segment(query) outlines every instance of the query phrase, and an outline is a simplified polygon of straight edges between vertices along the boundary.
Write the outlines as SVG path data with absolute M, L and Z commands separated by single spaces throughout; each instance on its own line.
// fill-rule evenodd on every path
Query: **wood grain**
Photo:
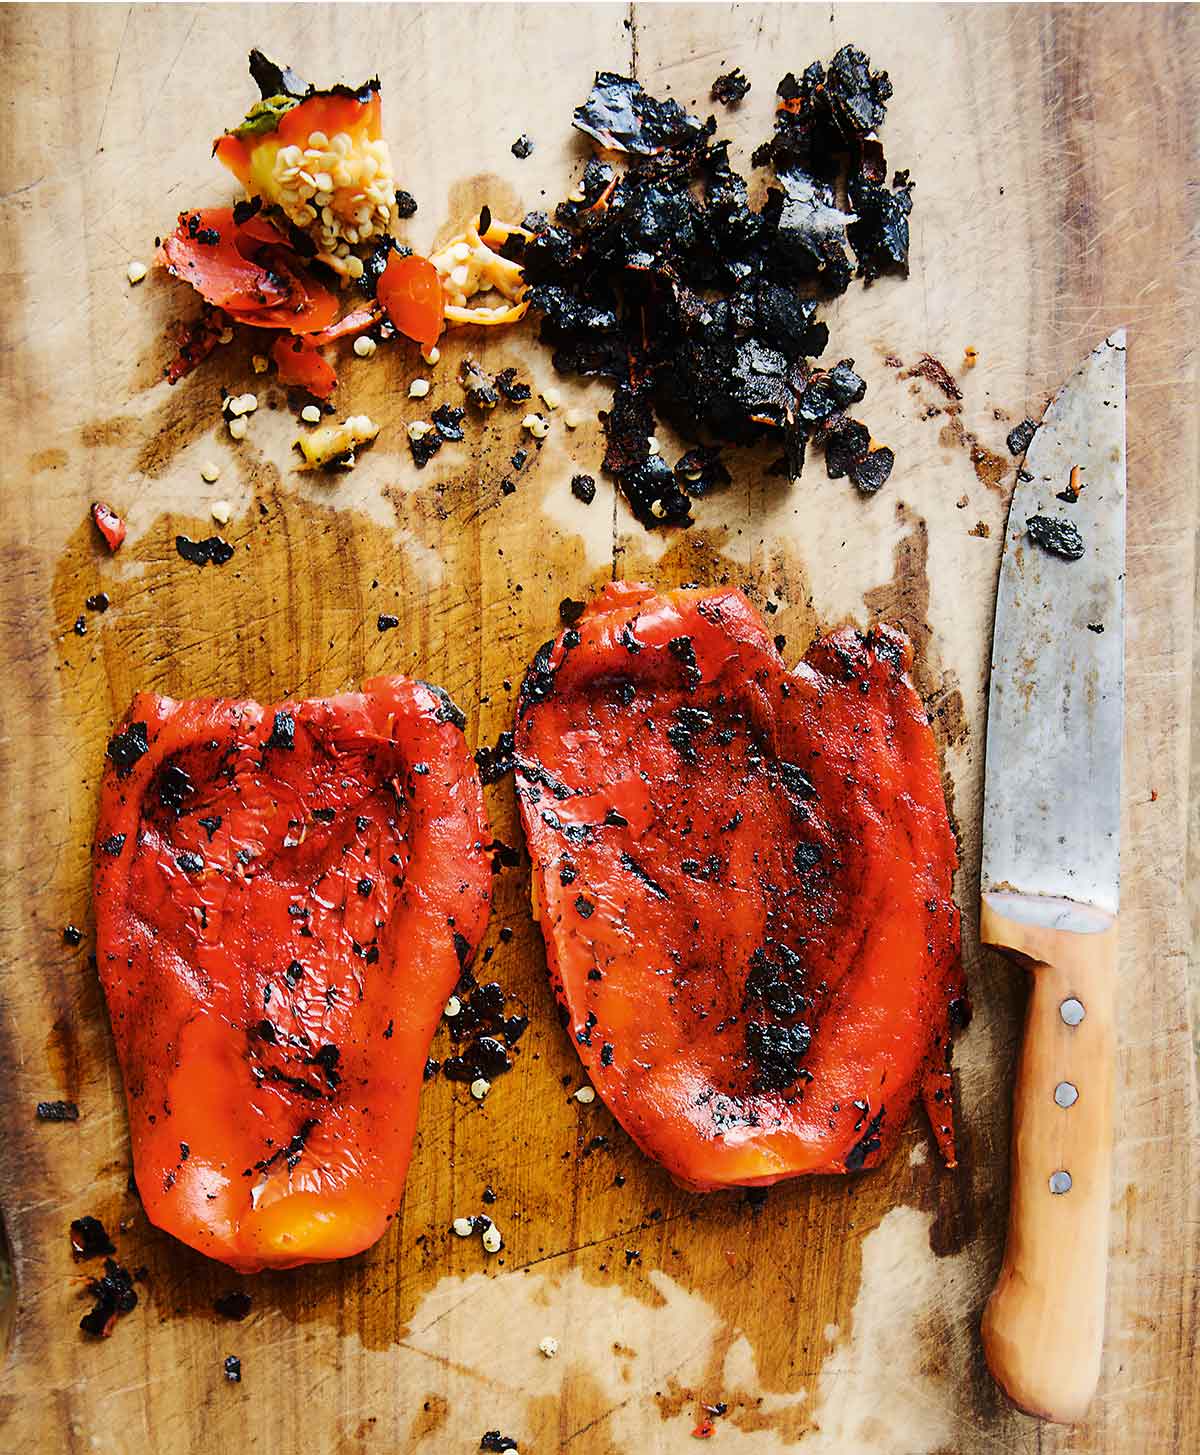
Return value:
M 539 1452 L 686 1451 L 703 1402 L 727 1402 L 715 1438 L 729 1451 L 1177 1452 L 1200 1441 L 1196 1228 L 1200 1225 L 1184 896 L 1197 439 L 1194 374 L 1196 26 L 1184 7 L 449 6 L 2 7 L 0 33 L 11 101 L 0 175 L 5 644 L 0 1034 L 0 1199 L 16 1271 L 16 1307 L 0 1402 L 0 1444 L 42 1450 L 472 1451 L 490 1427 Z M 440 1080 L 428 1086 L 406 1198 L 391 1233 L 371 1252 L 341 1265 L 240 1281 L 149 1228 L 130 1193 L 124 1109 L 91 950 L 87 852 L 106 730 L 136 689 L 281 695 L 335 691 L 378 669 L 414 670 L 455 693 L 481 742 L 507 727 L 522 666 L 557 625 L 557 603 L 613 576 L 739 582 L 776 611 L 791 659 L 821 625 L 889 617 L 915 637 L 963 852 L 959 888 L 975 1017 L 957 1052 L 963 1155 L 955 1173 L 939 1168 L 915 1119 L 891 1162 L 870 1176 L 781 1186 L 757 1213 L 738 1195 L 685 1195 L 636 1153 L 604 1111 L 569 1101 L 579 1068 L 551 1006 L 524 865 L 497 878 L 492 967 L 533 1018 L 519 1063 L 482 1106 Z M 587 151 L 566 125 L 595 68 L 626 69 L 702 110 L 717 72 L 740 63 L 755 85 L 743 106 L 718 118 L 741 159 L 768 130 L 777 76 L 854 39 L 892 72 L 898 91 L 885 134 L 889 160 L 917 177 L 912 278 L 853 290 L 828 311 L 837 353 L 854 356 L 870 383 L 865 416 L 899 455 L 893 480 L 871 501 L 813 470 L 789 488 L 749 458 L 686 534 L 646 536 L 603 484 L 590 509 L 569 496 L 569 475 L 597 464 L 597 427 L 552 437 L 503 497 L 518 417 L 504 413 L 418 475 L 399 439 L 414 358 L 348 361 L 341 399 L 388 425 L 352 475 L 326 482 L 293 471 L 286 401 L 270 386 L 244 445 L 228 442 L 218 417 L 220 387 L 253 387 L 246 345 L 231 345 L 173 391 L 159 381 L 166 325 L 193 305 L 161 276 L 130 290 L 124 274 L 180 208 L 230 196 L 206 145 L 247 99 L 244 53 L 255 42 L 328 80 L 379 71 L 400 179 L 421 201 L 408 237 L 427 246 L 486 199 L 498 215 L 561 197 Z M 1003 1246 L 1011 1076 L 1024 993 L 1019 973 L 979 947 L 975 921 L 985 676 L 998 557 L 1013 469 L 1003 439 L 1108 331 L 1129 327 L 1128 736 L 1110 1287 L 1101 1386 L 1084 1425 L 1066 1433 L 1011 1410 L 985 1372 L 977 1330 Z M 83 1271 L 71 1262 L 66 1224 L 86 1211 L 115 1227 L 122 1260 L 147 1269 L 140 1306 L 101 1344 L 78 1335 Z M 549 360 L 525 331 L 457 342 L 435 372 L 435 398 L 457 399 L 452 372 L 464 346 L 551 383 Z M 200 575 L 173 552 L 175 531 L 209 533 L 208 502 L 230 499 L 235 561 Z M 453 1216 L 477 1211 L 487 1183 L 507 1246 L 494 1260 L 447 1232 Z M 97 495 L 125 508 L 131 540 L 113 561 L 96 548 L 85 510 Z M 908 371 L 928 350 L 959 376 L 961 404 Z M 219 1321 L 212 1298 L 244 1282 L 255 1302 L 244 1324 Z M 496 834 L 518 843 L 511 784 L 488 790 Z M 79 1101 L 79 1124 L 37 1125 L 33 1104 L 51 1096 Z M 595 410 L 604 391 L 564 385 L 570 402 Z M 508 148 L 522 130 L 537 146 L 523 163 Z M 242 1356 L 243 1383 L 222 1378 L 227 1353 Z M 103 617 L 82 606 L 100 588 L 114 601 Z M 90 934 L 76 951 L 61 940 L 70 921 Z M 209 457 L 223 469 L 215 488 L 198 476 Z M 561 1340 L 555 1361 L 537 1352 L 544 1333 Z

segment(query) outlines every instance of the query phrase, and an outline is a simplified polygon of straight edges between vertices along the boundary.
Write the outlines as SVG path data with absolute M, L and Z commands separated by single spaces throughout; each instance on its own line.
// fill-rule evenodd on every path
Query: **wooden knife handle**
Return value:
M 994 1378 L 1013 1402 L 1030 1413 L 1061 1424 L 1082 1419 L 1098 1380 L 1102 1349 L 1108 1257 L 1115 1051 L 1114 1011 L 1117 940 L 1116 919 L 1103 917 L 1091 933 L 1023 922 L 1022 908 L 1032 902 L 985 895 L 981 920 L 982 942 L 1015 952 L 1032 962 L 1032 983 L 1014 1092 L 1010 1212 L 1003 1266 L 983 1315 L 982 1336 L 986 1360 Z

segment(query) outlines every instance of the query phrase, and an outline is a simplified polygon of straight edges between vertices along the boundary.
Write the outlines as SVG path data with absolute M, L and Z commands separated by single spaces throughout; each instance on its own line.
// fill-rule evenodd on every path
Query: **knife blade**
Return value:
M 1014 1092 L 1009 1225 L 1000 1277 L 983 1314 L 982 1335 L 987 1363 L 998 1383 L 1020 1408 L 1068 1424 L 1083 1417 L 1100 1375 L 1106 1290 L 1112 1143 L 1123 688 L 1125 497 L 1125 336 L 1122 330 L 1097 347 L 1055 396 L 1029 446 L 1011 505 L 999 580 L 991 664 L 984 798 L 980 938 L 1028 964 L 1032 980 Z
M 982 892 L 1062 899 L 1063 906 L 1044 905 L 1045 913 L 1088 922 L 1087 909 L 1115 916 L 1119 900 L 1120 773 L 1122 733 L 1125 504 L 1125 345 L 1122 331 L 1096 349 L 1054 398 L 1031 442 L 1011 505 L 997 596 L 988 709 L 982 869 Z M 1036 516 L 1075 525 L 1085 550 L 1077 561 L 1056 556 L 1034 542 L 1025 523 Z

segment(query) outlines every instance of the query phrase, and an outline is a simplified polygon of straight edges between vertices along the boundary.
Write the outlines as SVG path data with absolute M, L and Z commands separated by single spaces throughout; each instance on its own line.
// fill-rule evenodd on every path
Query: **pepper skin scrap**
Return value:
M 374 1244 L 401 1201 L 425 1064 L 438 1019 L 486 925 L 492 876 L 481 784 L 462 732 L 463 716 L 442 690 L 398 676 L 367 680 L 360 692 L 269 707 L 246 701 L 137 696 L 108 748 L 93 863 L 98 962 L 126 1088 L 137 1185 L 149 1219 L 188 1244 L 244 1273 L 345 1257 Z
M 683 589 L 658 596 L 649 586 L 614 583 L 534 659 L 521 693 L 514 739 L 518 794 L 554 987 L 590 1081 L 634 1140 L 687 1188 L 705 1190 L 876 1166 L 896 1144 L 916 1094 L 922 1093 L 946 1161 L 954 1165 L 949 1063 L 951 1022 L 960 1023 L 966 1007 L 952 881 L 956 859 L 933 736 L 910 676 L 912 646 L 894 628 L 841 629 L 815 642 L 789 674 L 755 610 L 738 590 Z

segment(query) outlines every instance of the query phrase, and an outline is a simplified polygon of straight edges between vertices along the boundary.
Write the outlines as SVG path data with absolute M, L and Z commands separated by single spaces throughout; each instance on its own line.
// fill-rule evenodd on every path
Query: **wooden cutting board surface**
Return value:
M 5 675 L 0 1197 L 17 1284 L 0 1404 L 0 1447 L 44 1451 L 471 1452 L 495 1428 L 532 1452 L 690 1451 L 702 1404 L 718 1404 L 714 1448 L 754 1452 L 1171 1452 L 1197 1449 L 1197 1170 L 1184 891 L 1196 482 L 1194 201 L 1197 38 L 1194 11 L 1172 8 L 491 6 L 13 7 L 0 11 L 8 102 L 0 167 Z M 790 661 L 823 626 L 891 618 L 915 637 L 963 855 L 958 884 L 975 1017 L 957 1052 L 962 1164 L 946 1172 L 916 1116 L 891 1161 L 870 1175 L 781 1185 L 757 1212 L 738 1194 L 686 1195 L 638 1153 L 602 1107 L 569 1101 L 580 1068 L 552 1008 L 525 864 L 497 877 L 490 968 L 533 1018 L 518 1063 L 481 1106 L 441 1079 L 428 1085 L 402 1213 L 375 1249 L 337 1265 L 241 1280 L 150 1227 L 131 1192 L 124 1104 L 91 955 L 88 855 L 104 741 L 135 689 L 277 697 L 335 692 L 378 670 L 412 671 L 451 690 L 481 743 L 510 725 L 514 686 L 536 647 L 557 629 L 558 604 L 613 577 L 737 582 L 776 611 Z M 598 473 L 600 387 L 560 386 L 593 422 L 570 435 L 557 417 L 545 448 L 502 496 L 521 411 L 502 409 L 418 474 L 402 441 L 415 354 L 396 349 L 343 366 L 340 403 L 385 425 L 354 473 L 323 480 L 296 474 L 287 401 L 235 342 L 173 390 L 160 381 L 169 323 L 196 311 L 187 290 L 158 274 L 131 290 L 124 273 L 183 208 L 232 195 L 207 144 L 251 99 L 244 54 L 254 43 L 325 82 L 379 72 L 398 179 L 420 199 L 407 236 L 425 248 L 484 203 L 506 217 L 563 197 L 588 151 L 567 123 L 597 68 L 627 70 L 707 114 L 713 77 L 738 62 L 755 89 L 719 122 L 741 163 L 769 130 L 775 81 L 853 39 L 898 86 L 884 136 L 890 163 L 917 178 L 911 278 L 855 288 L 828 309 L 834 356 L 852 355 L 870 383 L 863 415 L 899 455 L 893 479 L 870 501 L 813 465 L 794 487 L 765 476 L 766 454 L 738 462 L 734 486 L 702 503 L 691 532 L 647 536 L 603 481 L 590 508 L 570 496 L 572 472 Z M 1108 1333 L 1101 1385 L 1086 1425 L 1068 1433 L 1009 1410 L 989 1381 L 978 1348 L 978 1317 L 1000 1261 L 1007 1178 L 1008 1099 L 1024 989 L 1019 971 L 979 949 L 975 929 L 986 672 L 995 581 L 1013 469 L 1004 438 L 1111 328 L 1129 326 L 1128 713 L 1118 1127 Z M 86 1212 L 116 1231 L 121 1260 L 146 1269 L 139 1306 L 101 1343 L 78 1333 L 84 1271 L 71 1261 L 67 1223 Z M 448 344 L 430 401 L 460 402 L 453 375 L 464 347 L 550 386 L 552 366 L 526 327 Z M 209 503 L 230 500 L 231 564 L 199 571 L 174 552 L 175 533 L 210 534 Z M 478 1212 L 488 1183 L 506 1247 L 496 1258 L 448 1232 L 453 1217 Z M 218 418 L 220 388 L 257 388 L 262 404 L 242 445 L 231 443 Z M 115 560 L 98 547 L 86 509 L 99 496 L 126 512 L 131 536 Z M 496 835 L 518 844 L 511 781 L 487 791 Z M 958 379 L 961 405 L 912 369 L 928 351 Z M 254 1295 L 243 1324 L 217 1318 L 213 1298 L 238 1286 Z M 36 1124 L 36 1101 L 77 1100 L 77 1125 Z M 241 1356 L 242 1384 L 223 1379 L 225 1355 Z M 526 162 L 509 152 L 521 131 L 537 146 Z M 113 600 L 103 617 L 83 607 L 101 589 Z M 67 922 L 86 930 L 77 950 L 62 941 Z

